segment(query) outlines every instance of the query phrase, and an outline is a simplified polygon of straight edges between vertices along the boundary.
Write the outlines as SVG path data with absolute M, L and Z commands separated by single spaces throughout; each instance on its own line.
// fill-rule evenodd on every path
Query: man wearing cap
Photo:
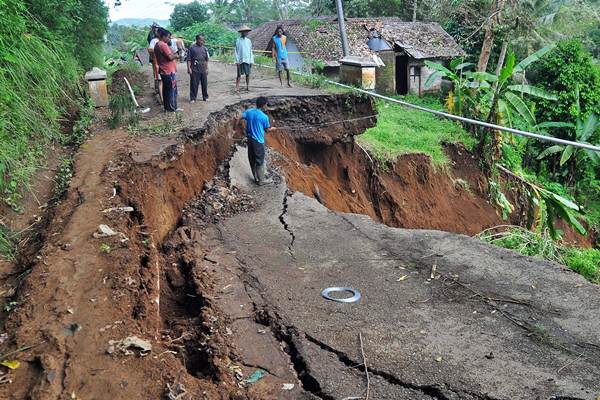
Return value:
M 239 86 L 242 74 L 246 76 L 246 90 L 249 91 L 249 86 L 251 70 L 251 67 L 254 62 L 254 58 L 252 48 L 252 42 L 247 36 L 251 30 L 248 26 L 244 25 L 237 30 L 242 35 L 236 40 L 235 49 L 235 60 L 237 68 L 236 90 L 239 90 Z
M 265 97 L 259 97 L 256 102 L 256 108 L 252 108 L 245 111 L 242 115 L 241 121 L 245 121 L 245 128 L 248 144 L 248 157 L 254 180 L 258 184 L 262 186 L 274 182 L 266 177 L 265 158 L 266 152 L 265 137 L 265 133 L 274 130 L 270 125 L 269 117 L 265 114 L 268 104 L 268 99 Z

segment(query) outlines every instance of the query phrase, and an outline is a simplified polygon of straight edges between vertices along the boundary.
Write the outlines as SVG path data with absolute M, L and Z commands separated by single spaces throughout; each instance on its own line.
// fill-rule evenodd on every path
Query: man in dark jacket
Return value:
M 188 73 L 191 77 L 190 82 L 190 102 L 193 103 L 196 101 L 199 85 L 201 85 L 203 102 L 208 99 L 208 82 L 207 84 L 209 53 L 205 45 L 205 41 L 203 35 L 196 35 L 196 42 L 188 49 L 187 66 Z

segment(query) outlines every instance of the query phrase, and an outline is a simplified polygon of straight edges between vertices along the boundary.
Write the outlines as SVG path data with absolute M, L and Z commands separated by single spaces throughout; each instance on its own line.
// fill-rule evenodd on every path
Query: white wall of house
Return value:
M 428 68 L 423 62 L 423 66 L 421 70 L 421 77 L 422 81 L 423 93 L 428 92 L 437 92 L 441 90 L 442 81 L 441 77 L 437 77 L 434 81 L 432 85 L 427 89 L 425 89 L 425 83 L 429 78 L 435 71 L 435 70 Z M 443 61 L 438 59 L 429 60 L 433 62 L 443 63 Z
M 289 64 L 290 69 L 301 69 L 304 65 L 305 62 L 302 54 L 289 54 L 290 53 L 298 53 L 300 52 L 297 46 L 294 41 L 288 38 L 287 44 L 286 45 L 288 52 Z

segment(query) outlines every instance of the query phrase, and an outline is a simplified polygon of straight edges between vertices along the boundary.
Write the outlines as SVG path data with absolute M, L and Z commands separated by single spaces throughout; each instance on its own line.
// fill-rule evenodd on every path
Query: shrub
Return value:
M 566 264 L 572 269 L 579 273 L 587 279 L 596 283 L 600 283 L 600 250 L 596 249 L 577 249 L 574 248 L 566 250 L 564 259 Z
M 233 47 L 238 34 L 235 32 L 220 24 L 212 22 L 206 21 L 204 22 L 199 22 L 185 28 L 178 32 L 178 36 L 183 37 L 187 42 L 187 44 L 194 42 L 196 35 L 201 34 L 204 36 L 206 44 L 211 54 L 216 52 L 219 46 Z
M 561 121 L 568 122 L 577 119 L 577 89 L 579 89 L 581 106 L 582 111 L 586 114 L 593 112 L 600 113 L 600 68 L 594 64 L 591 54 L 586 50 L 578 38 L 560 42 L 557 46 L 532 67 L 531 76 L 534 83 L 556 93 L 558 97 L 557 101 L 539 99 L 537 103 L 536 112 L 539 121 Z

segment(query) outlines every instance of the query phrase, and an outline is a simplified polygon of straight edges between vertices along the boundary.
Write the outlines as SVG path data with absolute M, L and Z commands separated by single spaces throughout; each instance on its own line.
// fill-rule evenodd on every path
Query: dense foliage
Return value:
M 170 25 L 173 30 L 178 31 L 184 28 L 192 25 L 196 23 L 200 23 L 208 20 L 208 15 L 209 9 L 207 5 L 201 3 L 196 0 L 188 4 L 177 4 L 174 9 L 170 17 Z
M 179 32 L 177 34 L 187 40 L 186 41 L 191 42 L 195 41 L 195 36 L 201 34 L 205 37 L 205 41 L 211 54 L 216 52 L 217 46 L 232 46 L 238 35 L 237 33 L 228 29 L 220 24 L 207 21 L 205 22 L 197 23 L 187 27 Z
M 17 209 L 21 194 L 28 184 L 32 175 L 45 157 L 50 142 L 72 143 L 79 140 L 73 137 L 73 133 L 64 131 L 62 122 L 78 114 L 82 103 L 80 94 L 79 80 L 84 69 L 96 63 L 101 57 L 100 45 L 105 32 L 107 11 L 101 0 L 40 1 L 36 0 L 0 0 L 0 191 L 4 202 Z

